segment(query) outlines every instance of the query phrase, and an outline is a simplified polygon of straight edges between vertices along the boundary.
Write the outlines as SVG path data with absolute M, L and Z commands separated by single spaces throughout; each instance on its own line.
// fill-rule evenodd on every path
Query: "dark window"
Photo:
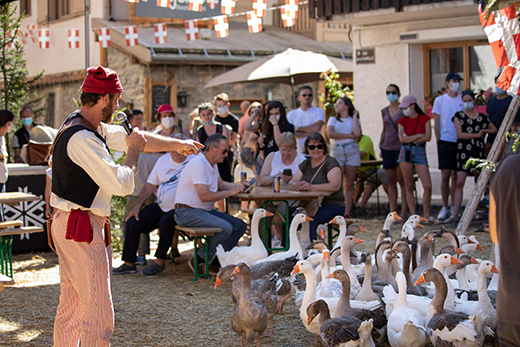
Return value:
M 26 17 L 27 15 L 31 15 L 31 0 L 20 0 L 20 6 L 19 4 L 20 12 L 21 13 L 25 13 Z
M 49 0 L 48 5 L 49 20 L 51 21 L 60 19 L 60 18 L 68 16 L 70 13 L 70 0 Z

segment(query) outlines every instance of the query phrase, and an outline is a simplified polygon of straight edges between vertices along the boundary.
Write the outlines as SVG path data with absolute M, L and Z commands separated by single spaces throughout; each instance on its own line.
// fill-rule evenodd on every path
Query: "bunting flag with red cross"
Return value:
M 202 5 L 204 0 L 189 0 L 189 10 L 199 12 L 203 11 L 202 10 Z
M 234 0 L 221 0 L 221 13 L 225 15 L 230 15 L 234 14 L 235 10 L 236 1 Z
M 25 37 L 26 39 L 30 37 L 33 43 L 36 43 L 35 33 L 36 29 L 36 26 L 34 25 L 27 25 L 27 29 L 25 33 Z
M 38 29 L 38 35 L 39 47 L 42 49 L 49 49 L 50 47 L 50 30 L 48 29 Z
M 12 41 L 8 43 L 8 48 L 11 48 L 18 43 L 19 43 L 18 37 L 17 36 L 17 32 L 14 30 L 12 30 L 7 32 L 7 37 L 10 41 L 12 37 L 13 37 Z
M 520 60 L 506 66 L 503 70 L 495 85 L 500 88 L 508 92 L 508 94 L 519 95 L 520 97 Z
M 295 18 L 288 15 L 288 13 L 290 13 L 290 10 L 289 12 L 286 10 L 286 6 L 282 6 L 281 9 L 281 17 L 283 24 L 284 27 L 290 27 L 295 25 Z
M 515 6 L 512 5 L 504 9 L 490 12 L 488 16 L 482 13 L 482 9 L 479 5 L 479 13 L 483 29 L 487 36 L 494 55 L 497 66 L 499 68 L 506 66 L 519 60 L 520 56 L 520 27 L 517 16 Z
M 98 39 L 100 43 L 101 48 L 107 48 L 111 46 L 111 40 L 110 29 L 108 28 L 100 28 L 98 31 Z
M 200 39 L 199 38 L 198 20 L 186 20 L 185 23 L 185 30 L 187 41 L 191 41 Z
M 214 9 L 217 7 L 219 1 L 217 0 L 206 0 L 208 7 L 213 10 Z
M 265 17 L 266 13 L 267 6 L 266 4 L 266 0 L 254 0 L 253 3 L 253 9 L 257 17 Z
M 298 18 L 298 11 L 299 7 L 298 0 L 285 0 L 286 3 L 285 8 L 286 12 L 288 16 L 295 19 Z
M 80 33 L 79 29 L 68 29 L 68 43 L 69 49 L 79 49 L 80 45 Z
M 214 18 L 214 28 L 217 34 L 218 39 L 219 38 L 223 38 L 228 36 L 229 34 L 229 25 L 227 16 L 223 15 L 225 16 L 219 16 Z
M 165 23 L 162 23 L 158 24 L 154 24 L 154 29 L 155 43 L 158 44 L 163 44 L 167 42 L 167 34 L 166 25 Z
M 158 7 L 162 7 L 167 8 L 171 6 L 171 0 L 157 0 L 157 5 Z
M 247 14 L 247 23 L 249 28 L 249 32 L 252 33 L 257 33 L 262 31 L 262 22 L 261 18 L 256 16 L 254 11 L 248 11 Z
M 137 46 L 138 44 L 138 37 L 137 26 L 126 26 L 125 29 L 125 33 L 126 45 L 129 46 Z

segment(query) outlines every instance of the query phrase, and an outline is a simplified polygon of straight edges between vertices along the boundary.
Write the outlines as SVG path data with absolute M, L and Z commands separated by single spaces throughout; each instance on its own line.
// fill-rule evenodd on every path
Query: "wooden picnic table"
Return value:
M 362 164 L 359 166 L 364 167 L 372 167 L 379 166 L 383 164 L 383 161 L 381 160 L 366 160 L 359 162 Z
M 17 205 L 19 202 L 23 202 L 40 200 L 40 197 L 36 196 L 36 195 L 19 192 L 8 192 L 6 193 L 0 193 L 0 204 Z
M 290 213 L 290 209 L 296 202 L 300 201 L 316 199 L 322 196 L 324 197 L 332 194 L 328 192 L 318 191 L 297 191 L 285 189 L 281 189 L 280 192 L 274 192 L 273 187 L 255 187 L 250 193 L 241 193 L 234 195 L 242 201 L 255 201 L 259 205 L 266 209 L 269 204 L 281 218 L 285 227 L 286 235 L 286 240 L 289 240 L 289 231 L 290 225 L 289 221 Z M 263 223 L 263 240 L 267 250 L 269 251 L 278 250 L 289 250 L 289 242 L 286 242 L 286 246 L 282 248 L 271 248 L 270 242 L 271 240 L 271 234 L 267 232 L 267 223 Z M 278 209 L 276 203 L 281 202 L 286 205 L 286 211 L 285 216 L 282 216 Z

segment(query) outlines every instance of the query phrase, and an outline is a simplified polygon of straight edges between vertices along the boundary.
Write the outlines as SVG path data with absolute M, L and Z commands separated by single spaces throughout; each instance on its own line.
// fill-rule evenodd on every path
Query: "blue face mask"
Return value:
M 495 90 L 498 95 L 502 95 L 506 93 L 506 91 L 502 89 L 495 86 Z
M 208 123 L 204 122 L 202 119 L 200 120 L 201 124 L 208 126 L 212 125 L 214 122 L 214 118 Z
M 31 125 L 33 121 L 32 118 L 22 118 L 21 121 L 24 126 L 29 126 Z
M 396 94 L 389 94 L 388 93 L 387 98 L 390 103 L 393 103 L 397 101 L 398 99 L 398 95 Z

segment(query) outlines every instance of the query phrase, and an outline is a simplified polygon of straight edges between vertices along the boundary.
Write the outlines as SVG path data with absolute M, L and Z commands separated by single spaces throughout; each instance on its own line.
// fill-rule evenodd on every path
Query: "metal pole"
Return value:
M 87 69 L 90 65 L 90 51 L 89 47 L 90 27 L 90 0 L 85 0 L 84 6 L 85 8 L 85 69 Z
M 296 107 L 296 102 L 294 86 L 294 76 L 290 76 L 291 86 L 291 91 L 292 95 L 293 109 L 297 108 Z

